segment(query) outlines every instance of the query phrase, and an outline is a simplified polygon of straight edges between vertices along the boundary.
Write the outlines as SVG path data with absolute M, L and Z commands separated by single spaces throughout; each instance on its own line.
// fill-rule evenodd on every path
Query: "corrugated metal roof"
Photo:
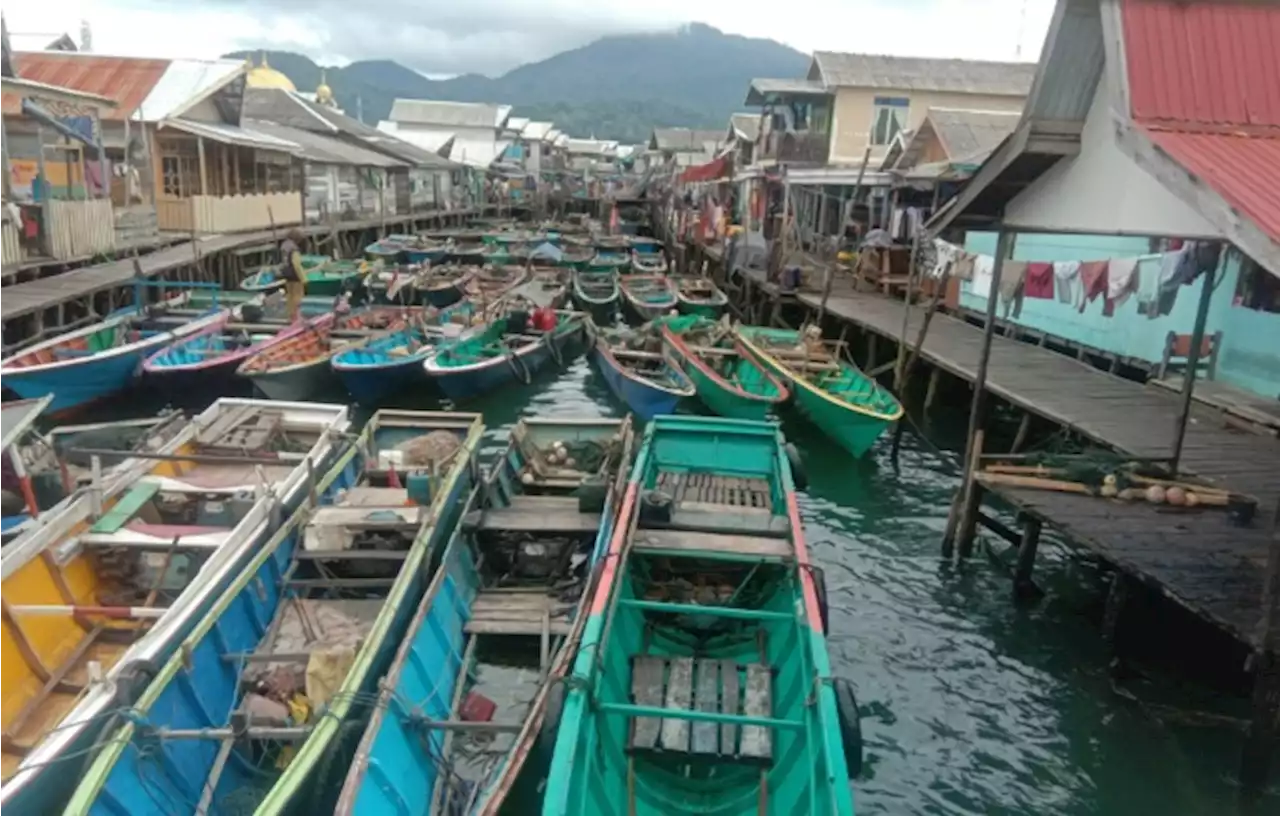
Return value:
M 180 119 L 173 119 L 160 123 L 159 128 L 170 128 L 223 143 L 260 149 L 294 153 L 299 152 L 299 145 L 286 139 L 282 139 L 250 128 Z
M 192 102 L 207 96 L 244 73 L 245 63 L 237 60 L 209 60 L 177 59 L 171 61 L 159 80 L 138 107 L 139 118 L 145 121 L 157 121 L 180 115 Z
M 118 105 L 116 109 L 103 112 L 103 119 L 118 121 L 130 117 L 156 86 L 169 66 L 171 60 L 103 56 L 70 52 L 24 52 L 16 55 L 18 73 L 21 78 L 107 97 L 116 101 Z M 16 95 L 6 94 L 3 99 L 3 113 L 9 116 L 20 113 L 20 101 Z
M 300 146 L 298 154 L 308 160 L 322 163 L 391 168 L 407 166 L 407 162 L 399 161 L 383 154 L 341 140 L 325 134 L 264 120 L 246 120 L 246 126 L 253 130 Z
M 324 116 L 314 110 L 312 104 L 296 94 L 283 89 L 246 88 L 243 102 L 242 115 L 246 118 L 269 121 L 274 123 L 307 130 L 335 131 L 339 128 Z
M 703 151 L 705 142 L 719 143 L 724 135 L 722 131 L 700 130 L 694 130 L 687 128 L 657 128 L 653 132 L 650 142 L 651 146 L 659 150 L 685 152 L 692 151 L 696 152 Z
M 1097 0 L 1073 0 L 1059 3 L 1049 30 L 1041 59 L 1041 65 L 1027 103 L 1026 116 L 1041 120 L 1083 122 L 1092 104 L 1095 92 L 1105 67 L 1105 52 Z
M 752 113 L 737 113 L 730 116 L 730 129 L 735 137 L 753 143 L 758 139 L 761 115 Z
M 1183 0 L 1125 0 L 1122 9 L 1125 48 L 1132 115 L 1136 121 L 1174 121 L 1210 124 L 1280 127 L 1280 5 L 1232 0 L 1217 2 L 1187 2 Z
M 1005 62 L 907 57 L 818 51 L 814 55 L 814 64 L 818 76 L 827 87 L 856 87 L 1015 96 L 1025 96 L 1030 89 L 1038 63 L 1026 62 Z
M 510 115 L 511 106 L 411 99 L 395 99 L 389 118 L 393 122 L 404 124 L 444 125 L 452 127 L 501 128 Z
M 510 144 L 510 140 L 494 140 L 479 138 L 472 138 L 465 134 L 460 134 L 453 140 L 448 156 L 451 160 L 474 167 L 486 169 L 496 161 L 505 151 Z
M 1147 127 L 1146 132 L 1153 142 L 1187 170 L 1217 192 L 1239 212 L 1249 218 L 1273 240 L 1280 242 L 1280 138 L 1267 138 L 1209 133 L 1178 132 Z
M 456 134 L 452 132 L 406 127 L 399 127 L 396 122 L 384 120 L 378 123 L 378 130 L 402 140 L 429 152 L 440 154 L 455 138 Z
M 525 127 L 530 123 L 530 119 L 523 117 L 510 116 L 505 123 L 504 128 L 509 131 L 512 131 L 518 134 L 522 133 Z
M 525 140 L 542 140 L 548 137 L 548 135 L 553 129 L 553 125 L 551 122 L 529 121 L 527 125 L 523 128 L 521 135 Z
M 1014 113 L 943 108 L 930 108 L 926 114 L 926 121 L 930 122 L 936 134 L 946 150 L 949 160 L 956 161 L 986 154 L 993 150 L 1011 133 L 1015 130 L 1022 114 Z
M 785 78 L 758 78 L 752 80 L 744 104 L 754 106 L 765 105 L 773 96 L 827 96 L 831 92 L 820 80 Z
M 0 87 L 6 92 L 16 94 L 19 98 L 48 99 L 89 104 L 106 108 L 113 108 L 117 106 L 115 101 L 107 97 L 20 78 L 4 77 L 0 79 Z

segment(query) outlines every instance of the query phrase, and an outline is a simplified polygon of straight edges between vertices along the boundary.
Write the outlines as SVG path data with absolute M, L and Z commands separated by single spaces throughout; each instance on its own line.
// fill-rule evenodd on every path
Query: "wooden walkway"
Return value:
M 1280 494 L 1280 440 L 1230 429 L 1218 412 L 1197 405 L 1187 430 L 1180 469 L 1233 491 L 1258 498 L 1258 516 L 1251 527 L 1233 527 L 1222 511 L 1187 512 L 1043 491 L 1002 489 L 998 492 L 1021 509 L 1052 526 L 1246 642 L 1253 643 L 1261 612 L 1262 580 L 1271 539 L 1270 520 Z M 1171 456 L 1181 404 L 1179 394 L 1113 376 L 1067 356 L 1023 342 L 995 336 L 988 368 L 989 392 L 1025 410 L 1079 432 L 1099 444 L 1138 457 Z M 982 348 L 982 329 L 940 313 L 934 315 L 921 354 L 923 360 L 972 383 Z M 875 294 L 842 292 L 829 298 L 826 312 L 898 342 L 902 332 L 903 304 Z M 913 307 L 907 336 L 913 345 L 925 309 Z M 822 295 L 808 292 L 800 294 L 799 302 L 816 310 Z
M 4 287 L 0 308 L 0 321 L 6 321 L 46 309 L 117 286 L 126 284 L 134 278 L 133 257 L 72 270 L 55 276 Z M 218 252 L 275 242 L 288 228 L 282 227 L 275 231 L 267 230 L 206 236 L 196 239 L 194 250 L 190 240 L 138 257 L 143 276 L 152 277 L 194 261 L 196 249 L 201 259 Z M 464 217 L 480 215 L 493 208 L 471 208 L 451 211 L 429 211 L 399 215 L 387 219 L 385 226 L 398 226 L 408 222 L 444 217 Z M 376 228 L 384 224 L 380 220 L 360 220 L 336 224 L 338 230 L 365 229 Z M 327 234 L 335 228 L 325 223 L 302 228 L 304 233 L 311 235 Z

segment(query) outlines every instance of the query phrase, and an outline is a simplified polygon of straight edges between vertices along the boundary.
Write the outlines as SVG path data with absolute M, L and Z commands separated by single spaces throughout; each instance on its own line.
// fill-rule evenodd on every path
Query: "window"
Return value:
M 1246 308 L 1273 313 L 1280 313 L 1280 280 L 1268 272 L 1250 258 L 1237 255 L 1240 259 L 1240 269 L 1234 301 L 1235 305 Z
M 909 105 L 909 99 L 900 97 L 875 97 L 873 104 L 873 120 L 870 135 L 870 144 L 878 146 L 889 145 L 899 132 L 906 128 Z

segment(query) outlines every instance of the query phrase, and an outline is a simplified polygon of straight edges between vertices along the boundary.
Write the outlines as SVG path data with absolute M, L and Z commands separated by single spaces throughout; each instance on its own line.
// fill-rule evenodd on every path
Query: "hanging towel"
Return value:
M 1083 292 L 1079 310 L 1083 314 L 1088 303 L 1101 296 L 1106 300 L 1103 312 L 1104 316 L 1111 316 L 1113 310 L 1110 302 L 1107 298 L 1109 261 L 1104 260 L 1096 261 L 1082 262 L 1080 272 Z
M 1157 317 L 1160 286 L 1159 256 L 1147 256 L 1139 260 L 1135 288 L 1139 314 L 1152 318 Z
M 1170 314 L 1176 302 L 1178 290 L 1182 282 L 1181 277 L 1189 268 L 1194 275 L 1193 262 L 1190 268 L 1187 260 L 1192 256 L 1185 244 L 1181 248 L 1164 254 L 1161 259 L 1159 274 L 1159 294 L 1154 309 L 1149 313 L 1149 317 L 1153 318 Z
M 1137 290 L 1139 285 L 1138 274 L 1138 257 L 1112 259 L 1109 266 L 1107 288 L 1107 299 L 1112 303 L 1113 307 L 1123 304 L 1133 292 Z
M 976 257 L 970 253 L 961 250 L 958 254 L 952 266 L 951 275 L 960 280 L 970 281 L 974 279 L 974 269 Z
M 999 287 L 1000 296 L 1004 302 L 1004 317 L 1020 317 L 1021 308 L 1028 265 L 1025 261 L 1005 260 L 1001 275 L 1001 279 Z
M 1034 262 L 1027 264 L 1026 279 L 1024 287 L 1024 296 L 1028 298 L 1045 299 L 1053 299 L 1055 290 L 1054 270 L 1052 263 L 1042 262 Z
M 952 264 L 959 253 L 959 247 L 939 239 L 934 241 L 934 263 L 929 272 L 930 278 L 939 279 L 946 277 Z
M 973 276 L 970 286 L 970 293 L 977 297 L 986 298 L 991 297 L 991 287 L 993 274 L 994 258 L 988 255 L 979 255 L 974 257 Z
M 1057 298 L 1060 303 L 1076 304 L 1079 294 L 1080 261 L 1061 261 L 1053 263 L 1053 268 Z

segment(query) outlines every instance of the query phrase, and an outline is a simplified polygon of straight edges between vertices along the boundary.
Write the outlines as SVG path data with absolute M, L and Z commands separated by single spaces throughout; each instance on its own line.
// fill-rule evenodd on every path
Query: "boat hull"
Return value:
M 677 308 L 681 314 L 717 319 L 724 314 L 727 304 L 723 303 L 687 299 L 682 297 L 678 299 Z
M 603 345 L 603 341 L 598 341 L 592 355 L 602 376 L 612 393 L 643 421 L 647 422 L 656 416 L 674 413 L 684 395 L 651 384 L 630 376 L 616 361 Z
M 284 401 L 306 401 L 313 396 L 331 392 L 340 382 L 331 369 L 329 356 L 283 369 L 277 369 L 261 373 L 252 373 L 245 375 L 256 389 L 270 399 Z
M 446 308 L 459 302 L 465 295 L 464 289 L 456 283 L 445 286 L 422 290 L 418 290 L 420 302 L 424 302 L 438 308 Z
M 460 367 L 456 369 L 446 368 L 423 369 L 431 382 L 448 398 L 455 401 L 474 398 L 514 383 L 528 384 L 529 380 L 556 358 L 567 359 L 576 344 L 580 342 L 584 331 L 583 323 L 577 322 L 560 329 L 540 342 L 529 346 L 511 355 L 495 358 L 482 364 Z
M 413 357 L 404 361 L 377 365 L 335 367 L 335 372 L 350 396 L 360 405 L 375 406 L 388 397 L 417 390 L 430 388 L 431 382 L 425 373 L 422 357 Z

